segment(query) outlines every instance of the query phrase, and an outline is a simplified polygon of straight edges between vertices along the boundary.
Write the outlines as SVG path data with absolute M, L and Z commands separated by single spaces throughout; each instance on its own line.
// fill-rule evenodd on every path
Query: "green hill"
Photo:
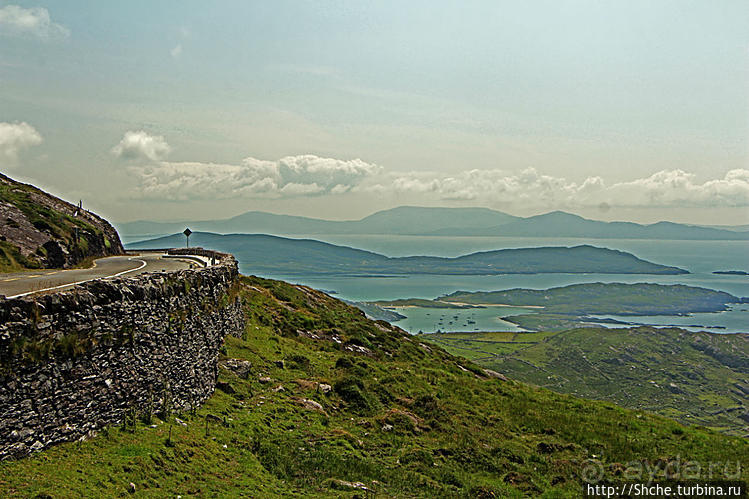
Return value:
M 390 257 L 368 251 L 304 239 L 293 239 L 257 234 L 234 234 L 224 235 L 196 232 L 189 237 L 192 244 L 235 254 L 240 263 L 240 270 L 245 273 L 275 276 L 330 274 L 363 274 L 367 275 L 416 274 L 489 275 L 515 273 L 588 273 L 681 274 L 689 272 L 681 269 L 652 263 L 625 252 L 590 246 L 508 249 L 482 252 L 451 258 L 422 256 Z M 126 245 L 130 249 L 164 248 L 185 245 L 183 234 L 174 235 Z
M 219 376 L 219 390 L 200 410 L 126 428 L 111 428 L 89 441 L 64 444 L 25 460 L 0 463 L 0 492 L 3 497 L 73 497 L 124 496 L 128 490 L 145 497 L 203 496 L 208 497 L 361 497 L 370 492 L 383 497 L 580 497 L 582 476 L 599 469 L 604 479 L 614 479 L 634 465 L 654 469 L 657 477 L 674 460 L 720 464 L 720 469 L 749 466 L 749 441 L 699 427 L 690 427 L 648 412 L 625 410 L 609 402 L 589 401 L 506 379 L 387 324 L 369 321 L 357 310 L 322 293 L 281 282 L 249 277 L 240 291 L 248 321 L 244 339 L 228 338 Z
M 651 411 L 689 423 L 709 426 L 731 434 L 749 436 L 749 335 L 697 333 L 676 329 L 642 327 L 627 329 L 581 328 L 555 333 L 462 333 L 418 336 L 420 340 L 436 342 L 453 353 L 467 356 L 484 367 L 501 371 L 514 379 L 577 396 L 611 401 L 625 407 Z
M 118 234 L 108 222 L 94 214 L 42 191 L 34 186 L 21 183 L 0 174 L 0 273 L 35 268 L 67 268 L 78 264 L 90 258 L 124 253 Z
M 541 290 L 527 289 L 513 289 L 501 291 L 475 292 L 458 291 L 436 299 L 443 302 L 474 304 L 496 304 L 543 307 L 542 313 L 576 315 L 580 316 L 591 315 L 673 315 L 702 312 L 716 312 L 726 310 L 729 303 L 738 303 L 743 300 L 728 293 L 697 287 L 682 285 L 665 285 L 645 283 L 628 284 L 618 283 L 583 283 Z

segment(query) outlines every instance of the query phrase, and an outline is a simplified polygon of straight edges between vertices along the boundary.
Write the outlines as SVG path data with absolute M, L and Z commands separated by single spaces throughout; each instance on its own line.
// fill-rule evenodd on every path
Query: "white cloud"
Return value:
M 189 162 L 161 162 L 146 166 L 134 166 L 129 169 L 139 180 L 140 184 L 135 197 L 175 200 L 206 199 L 223 199 L 247 197 L 266 197 L 270 198 L 308 196 L 326 194 L 341 194 L 349 191 L 365 179 L 379 172 L 379 167 L 360 160 L 340 160 L 309 155 L 285 157 L 275 162 L 248 157 L 238 165 Z
M 509 174 L 501 170 L 480 170 L 476 169 L 463 172 L 450 176 L 436 176 L 409 174 L 395 177 L 392 184 L 395 191 L 403 193 L 413 192 L 418 193 L 432 193 L 440 199 L 449 200 L 485 200 L 511 196 L 518 201 L 523 201 L 537 199 L 542 197 L 555 200 L 569 193 L 574 184 L 570 185 L 563 179 L 539 174 L 533 167 L 516 174 Z
M 608 188 L 604 188 L 602 192 L 612 197 L 614 204 L 625 206 L 721 206 L 736 207 L 749 206 L 749 170 L 741 169 L 731 170 L 725 174 L 724 178 L 709 180 L 702 183 L 696 182 L 696 175 L 678 170 L 660 171 L 646 178 L 615 184 Z
M 0 160 L 3 166 L 12 167 L 16 165 L 18 157 L 20 151 L 39 144 L 43 141 L 42 137 L 34 127 L 24 122 L 14 123 L 0 122 Z
M 749 170 L 738 169 L 729 171 L 724 178 L 698 182 L 695 175 L 679 170 L 660 171 L 648 177 L 607 185 L 600 176 L 589 177 L 580 184 L 563 178 L 540 174 L 536 169 L 530 168 L 518 173 L 512 174 L 497 170 L 471 170 L 452 176 L 442 176 L 419 174 L 407 174 L 394 177 L 389 184 L 394 192 L 432 195 L 441 200 L 462 200 L 486 203 L 504 200 L 531 205 L 565 207 L 598 206 L 649 207 L 725 206 L 732 207 L 749 206 Z M 387 190 L 388 184 L 378 184 L 371 190 L 380 191 Z
M 142 131 L 128 131 L 117 145 L 112 148 L 111 152 L 119 158 L 127 160 L 143 160 L 158 161 L 163 159 L 170 153 L 171 148 L 166 142 L 163 136 L 154 136 Z
M 29 35 L 38 37 L 43 39 L 62 38 L 67 38 L 70 34 L 70 30 L 64 26 L 51 21 L 48 9 L 40 7 L 26 8 L 15 5 L 8 5 L 0 9 L 0 33 L 12 35 Z
M 176 46 L 171 49 L 170 53 L 173 58 L 177 58 L 181 55 L 183 50 L 181 42 L 180 44 L 179 42 Z
M 129 169 L 139 182 L 134 197 L 170 200 L 297 197 L 302 196 L 336 195 L 351 192 L 372 196 L 391 195 L 410 197 L 418 202 L 453 201 L 487 206 L 520 205 L 526 207 L 556 209 L 591 207 L 606 209 L 615 207 L 749 207 L 749 170 L 738 169 L 727 172 L 724 177 L 700 182 L 695 175 L 681 170 L 664 170 L 644 178 L 609 184 L 600 176 L 591 176 L 579 182 L 541 173 L 533 167 L 519 172 L 473 169 L 450 175 L 421 172 L 400 173 L 386 171 L 381 167 L 358 159 L 344 160 L 307 155 L 291 156 L 271 161 L 247 157 L 239 164 L 220 164 L 193 162 L 170 162 L 162 160 L 171 150 L 163 138 L 130 131 L 112 151 L 119 157 L 143 160 Z

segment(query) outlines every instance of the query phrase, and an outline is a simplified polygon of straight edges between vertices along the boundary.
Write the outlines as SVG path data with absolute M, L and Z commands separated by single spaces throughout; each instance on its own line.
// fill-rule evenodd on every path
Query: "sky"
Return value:
M 209 219 L 226 218 L 250 210 L 336 219 L 357 219 L 376 211 L 402 205 L 467 207 L 480 205 L 523 217 L 560 209 L 600 220 L 670 221 L 711 224 L 749 224 L 749 7 L 745 0 L 549 1 L 223 1 L 0 1 L 0 172 L 39 186 L 115 221 Z

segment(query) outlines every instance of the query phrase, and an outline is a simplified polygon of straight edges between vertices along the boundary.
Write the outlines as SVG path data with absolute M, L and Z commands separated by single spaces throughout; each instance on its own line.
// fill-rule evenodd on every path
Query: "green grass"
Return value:
M 0 494 L 4 497 L 31 497 L 48 494 L 53 497 L 108 497 L 125 495 L 131 481 L 139 497 L 364 497 L 364 492 L 338 489 L 337 480 L 361 482 L 383 497 L 579 497 L 582 471 L 587 459 L 600 459 L 608 479 L 633 460 L 653 466 L 674 459 L 749 465 L 749 441 L 698 427 L 688 427 L 648 412 L 626 410 L 607 402 L 590 401 L 515 382 L 486 377 L 478 365 L 383 323 L 370 322 L 356 309 L 319 292 L 281 282 L 248 277 L 239 291 L 248 321 L 243 339 L 227 338 L 224 357 L 249 361 L 253 367 L 246 379 L 223 367 L 218 374 L 222 388 L 195 414 L 177 414 L 184 426 L 171 417 L 165 421 L 155 420 L 155 429 L 139 422 L 134 428 L 113 427 L 90 441 L 64 444 L 21 461 L 0 463 Z M 320 384 L 333 387 L 326 394 Z
M 481 333 L 437 333 L 418 335 L 420 339 L 438 344 L 451 353 L 462 356 L 480 364 L 493 359 L 497 356 L 509 354 L 536 344 L 554 333 L 546 332 L 483 332 Z
M 0 273 L 7 272 L 13 272 L 28 269 L 36 269 L 41 267 L 41 264 L 33 258 L 28 258 L 22 255 L 17 246 L 14 245 L 6 241 L 0 241 Z
M 88 230 L 95 233 L 102 233 L 99 229 L 86 221 L 76 218 L 35 202 L 32 196 L 35 192 L 39 192 L 35 187 L 19 183 L 0 183 L 0 199 L 17 207 L 27 218 L 31 224 L 42 230 L 48 230 L 58 237 L 62 237 L 66 234 L 71 235 L 73 227 Z
M 532 331 L 560 331 L 567 330 L 584 326 L 592 326 L 592 324 L 586 322 L 584 318 L 569 315 L 540 312 L 541 313 L 533 313 L 504 317 L 501 319 L 515 324 L 524 329 Z
M 437 343 L 452 353 L 469 356 L 478 363 L 515 379 L 565 393 L 588 398 L 608 400 L 626 407 L 651 411 L 689 423 L 703 424 L 734 435 L 747 435 L 747 422 L 740 417 L 747 411 L 746 395 L 738 386 L 749 389 L 749 336 L 694 333 L 679 329 L 659 329 L 643 327 L 627 329 L 581 328 L 559 332 L 538 333 L 535 341 L 531 340 L 533 333 L 520 333 L 515 337 L 528 339 L 531 343 L 505 343 L 506 337 L 496 333 L 479 335 L 463 334 L 424 335 L 419 338 Z M 485 343 L 497 340 L 497 344 Z

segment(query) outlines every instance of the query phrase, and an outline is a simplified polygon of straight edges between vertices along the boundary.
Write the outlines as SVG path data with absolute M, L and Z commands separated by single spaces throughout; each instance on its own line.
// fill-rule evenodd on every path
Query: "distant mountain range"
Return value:
M 281 276 L 296 275 L 400 275 L 417 274 L 488 275 L 529 273 L 594 273 L 617 274 L 686 274 L 686 270 L 648 262 L 626 252 L 590 246 L 507 249 L 474 253 L 454 258 L 415 256 L 394 258 L 371 252 L 307 239 L 292 239 L 267 235 L 239 234 L 222 235 L 195 231 L 190 237 L 191 244 L 234 254 L 240 263 L 240 270 L 246 274 Z M 183 246 L 186 240 L 181 233 L 128 245 L 127 249 L 165 248 Z
M 334 221 L 296 216 L 280 215 L 258 211 L 252 211 L 224 220 L 170 222 L 138 221 L 118 224 L 119 233 L 129 240 L 150 238 L 180 232 L 187 226 L 193 230 L 225 234 L 234 233 L 258 233 L 280 235 L 355 234 L 454 236 L 563 237 L 574 237 L 600 239 L 613 238 L 639 239 L 714 240 L 749 240 L 749 232 L 742 227 L 728 227 L 722 228 L 662 222 L 646 225 L 629 222 L 606 222 L 591 220 L 572 214 L 560 211 L 524 218 L 485 208 L 436 208 L 404 206 L 375 213 L 360 220 L 346 221 Z
M 702 227 L 713 228 L 717 229 L 734 231 L 743 232 L 749 231 L 749 224 L 743 225 L 696 225 Z

